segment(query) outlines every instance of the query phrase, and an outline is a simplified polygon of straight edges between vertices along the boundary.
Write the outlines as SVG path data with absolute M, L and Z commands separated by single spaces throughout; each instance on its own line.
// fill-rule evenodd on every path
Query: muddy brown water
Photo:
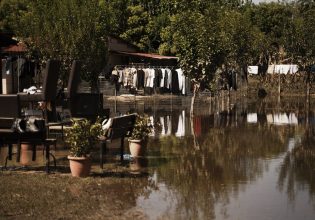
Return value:
M 124 202 L 130 202 L 129 206 L 140 212 L 149 219 L 305 219 L 314 219 L 315 213 L 315 109 L 312 104 L 308 105 L 301 99 L 296 98 L 292 100 L 244 102 L 240 104 L 229 104 L 223 107 L 221 102 L 215 102 L 210 104 L 201 103 L 192 119 L 189 113 L 189 105 L 182 105 L 183 101 L 172 100 L 172 106 L 164 99 L 162 103 L 153 101 L 120 103 L 112 109 L 118 114 L 130 111 L 144 112 L 150 116 L 155 125 L 154 131 L 150 138 L 145 158 L 135 159 L 129 158 L 127 147 L 124 166 L 131 174 L 140 175 L 139 181 L 144 183 L 132 188 L 117 187 L 117 198 L 122 194 L 131 194 L 135 191 L 140 192 L 135 194 Z M 109 159 L 116 156 L 117 151 L 110 149 L 107 163 L 118 164 L 117 160 Z M 61 150 L 57 153 L 59 158 L 65 157 L 66 152 Z M 94 172 L 107 172 L 98 170 L 97 159 L 94 165 Z M 5 149 L 1 153 L 2 162 Z

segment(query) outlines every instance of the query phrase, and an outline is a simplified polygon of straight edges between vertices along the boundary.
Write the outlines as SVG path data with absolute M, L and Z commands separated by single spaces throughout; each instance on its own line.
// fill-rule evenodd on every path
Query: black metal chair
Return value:
M 20 97 L 20 101 L 25 102 L 51 101 L 55 101 L 56 100 L 57 88 L 58 79 L 60 74 L 60 64 L 61 64 L 59 60 L 48 60 L 44 71 L 44 78 L 42 86 L 42 90 L 43 91 L 32 94 L 24 93 L 18 93 Z
M 60 68 L 61 62 L 58 60 L 56 60 L 51 59 L 47 61 L 46 66 L 44 70 L 44 78 L 42 86 L 42 90 L 41 92 L 37 92 L 33 94 L 23 93 L 18 93 L 21 102 L 30 104 L 31 107 L 35 103 L 41 101 L 46 103 L 45 108 L 44 110 L 46 122 L 48 119 L 48 107 L 47 109 L 48 104 L 47 103 L 50 103 L 51 109 L 52 114 L 55 115 L 56 113 L 55 104 L 57 93 L 57 88 L 58 80 L 60 73 Z
M 120 139 L 120 157 L 121 161 L 123 161 L 124 149 L 124 142 L 125 138 L 130 136 L 133 130 L 135 122 L 136 122 L 137 114 L 131 114 L 129 115 L 121 116 L 112 118 L 111 120 L 111 124 L 105 136 L 100 138 L 100 165 L 101 169 L 103 169 L 104 159 L 104 153 L 106 153 L 107 147 L 107 141 L 111 141 L 116 139 Z
M 20 161 L 21 145 L 23 142 L 29 144 L 33 146 L 33 160 L 37 159 L 36 158 L 36 145 L 43 145 L 45 153 L 46 161 L 46 172 L 48 173 L 50 170 L 50 156 L 52 156 L 54 160 L 54 164 L 56 168 L 56 161 L 54 156 L 50 152 L 50 146 L 52 145 L 56 148 L 56 139 L 47 138 L 45 127 L 45 123 L 43 119 L 41 120 L 44 122 L 42 127 L 43 129 L 37 132 L 19 132 L 11 127 L 16 119 L 21 118 L 21 113 L 19 95 L 14 95 L 0 95 L 0 106 L 6 106 L 6 108 L 0 108 L 0 147 L 8 145 L 9 149 L 8 151 L 8 155 L 5 162 L 5 167 L 6 169 L 8 160 L 12 160 L 13 150 L 13 144 L 17 144 L 17 154 L 16 161 L 18 162 Z
M 16 95 L 0 95 L 0 102 L 2 107 L 0 109 L 0 147 L 5 146 L 3 145 L 8 145 L 8 157 L 6 158 L 6 162 L 7 164 L 7 159 L 12 160 L 12 152 L 13 144 L 16 144 L 19 140 L 19 135 L 16 130 L 12 130 L 12 126 L 15 119 L 20 117 L 19 106 L 19 97 Z

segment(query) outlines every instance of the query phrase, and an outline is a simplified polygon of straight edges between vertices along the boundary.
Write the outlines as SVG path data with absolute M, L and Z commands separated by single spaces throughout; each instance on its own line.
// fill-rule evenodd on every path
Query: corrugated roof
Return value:
M 178 57 L 172 56 L 165 56 L 157 54 L 142 53 L 138 52 L 131 52 L 117 51 L 113 51 L 119 54 L 135 56 L 148 58 L 155 59 L 177 59 L 178 61 Z

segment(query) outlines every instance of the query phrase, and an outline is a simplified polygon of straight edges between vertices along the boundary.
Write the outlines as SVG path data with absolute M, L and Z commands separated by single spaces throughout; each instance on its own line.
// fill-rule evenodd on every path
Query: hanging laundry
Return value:
M 274 74 L 275 72 L 275 65 L 269 65 L 267 71 L 268 74 Z
M 176 71 L 178 75 L 179 91 L 182 93 L 180 94 L 186 95 L 186 78 L 184 74 L 183 73 L 182 69 L 176 69 Z
M 247 123 L 257 123 L 258 119 L 257 121 L 258 116 L 257 118 L 257 113 L 248 113 L 247 116 Z
M 258 66 L 248 66 L 247 70 L 248 74 L 255 75 L 259 74 L 258 73 Z
M 136 88 L 139 89 L 143 89 L 144 87 L 145 73 L 142 69 L 138 69 L 140 70 L 137 70 L 137 81 Z

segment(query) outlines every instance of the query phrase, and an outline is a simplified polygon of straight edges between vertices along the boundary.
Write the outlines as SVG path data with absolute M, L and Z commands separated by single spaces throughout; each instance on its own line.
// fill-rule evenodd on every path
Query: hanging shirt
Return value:
M 258 73 L 258 66 L 248 66 L 247 70 L 249 74 L 257 75 Z
M 137 79 L 138 81 L 137 70 L 135 68 L 131 68 L 130 71 L 132 82 L 131 87 L 136 88 L 137 88 L 137 82 L 138 84 Z
M 148 87 L 149 83 L 150 78 L 149 80 L 150 72 L 148 68 L 144 69 L 143 68 L 144 74 L 144 87 Z
M 257 121 L 258 116 L 257 118 L 257 113 L 248 113 L 247 116 L 247 123 L 257 123 L 258 119 Z
M 167 80 L 165 83 L 167 83 L 163 86 L 166 88 L 171 89 L 172 81 L 172 71 L 171 70 L 167 68 L 166 70 Z
M 274 74 L 275 72 L 275 65 L 269 65 L 267 71 L 268 74 Z
M 150 79 L 148 87 L 153 88 L 154 86 L 155 74 L 155 70 L 153 69 L 149 69 L 150 74 L 149 75 Z
M 179 88 L 180 92 L 184 95 L 186 95 L 186 78 L 184 74 L 183 73 L 182 69 L 176 69 L 177 75 L 178 73 L 178 78 Z
M 161 70 L 162 74 L 160 83 L 160 87 L 163 88 L 164 87 L 164 83 L 166 70 L 162 68 Z

